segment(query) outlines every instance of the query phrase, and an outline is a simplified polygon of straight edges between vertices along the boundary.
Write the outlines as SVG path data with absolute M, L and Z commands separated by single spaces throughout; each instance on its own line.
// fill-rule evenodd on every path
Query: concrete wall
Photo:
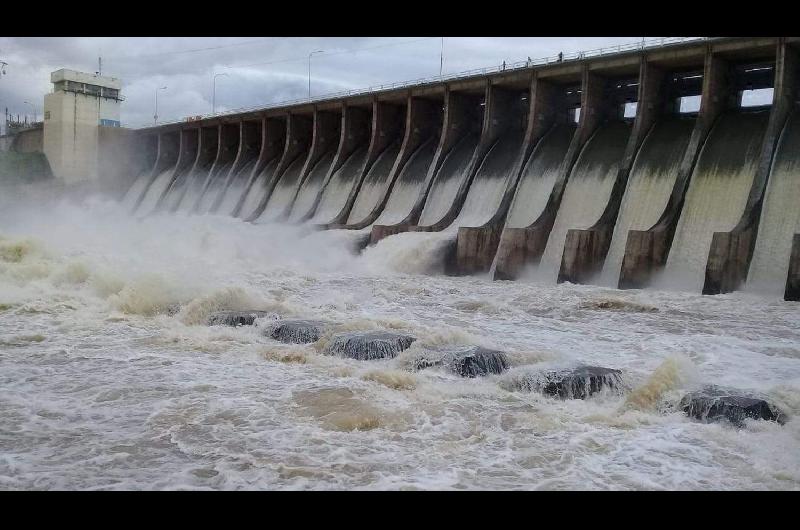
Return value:
M 797 98 L 800 66 L 798 52 L 787 44 L 785 39 L 781 38 L 777 45 L 776 53 L 774 87 L 772 107 L 753 184 L 746 208 L 741 220 L 731 232 L 714 232 L 708 260 L 703 290 L 703 294 L 715 294 L 729 292 L 739 289 L 746 280 L 754 249 L 764 195 L 773 160 L 781 134 Z
M 604 100 L 605 80 L 596 74 L 590 72 L 588 67 L 584 67 L 581 72 L 581 98 L 579 123 L 562 164 L 559 176 L 543 213 L 531 226 L 522 228 L 505 228 L 501 236 L 495 261 L 495 279 L 515 279 L 526 265 L 538 263 L 546 247 L 569 175 L 583 147 L 602 122 L 608 113 Z
M 124 189 L 126 183 L 130 184 L 127 176 L 137 174 L 154 162 L 154 157 L 148 156 L 147 148 L 134 142 L 136 135 L 134 130 L 118 127 L 98 127 L 98 151 L 97 174 L 101 176 L 100 180 L 110 188 Z
M 629 231 L 619 278 L 620 287 L 644 287 L 666 263 L 692 174 L 702 148 L 721 113 L 738 105 L 741 91 L 736 67 L 771 58 L 776 62 L 775 98 L 748 204 L 740 223 L 732 232 L 715 234 L 708 262 L 704 292 L 725 292 L 738 288 L 746 275 L 758 226 L 759 213 L 779 133 L 786 120 L 789 105 L 796 98 L 797 54 L 789 45 L 790 38 L 758 38 L 725 38 L 661 49 L 628 52 L 612 57 L 601 57 L 373 94 L 217 118 L 220 131 L 235 128 L 240 131 L 233 166 L 224 176 L 230 178 L 240 161 L 259 153 L 249 179 L 251 185 L 267 162 L 280 156 L 270 186 L 274 186 L 281 174 L 300 152 L 305 153 L 300 185 L 333 142 L 338 147 L 310 210 L 296 219 L 311 220 L 337 170 L 359 146 L 368 146 L 365 160 L 354 178 L 347 181 L 346 202 L 334 218 L 319 227 L 360 229 L 368 227 L 380 215 L 403 164 L 431 129 L 439 129 L 438 144 L 419 195 L 408 217 L 393 226 L 372 226 L 371 242 L 401 231 L 437 231 L 450 228 L 462 208 L 473 181 L 487 153 L 509 125 L 510 106 L 521 90 L 530 92 L 528 106 L 520 115 L 525 128 L 522 146 L 509 164 L 511 168 L 497 213 L 483 226 L 459 227 L 455 248 L 456 269 L 462 273 L 486 272 L 494 265 L 496 278 L 515 278 L 523 266 L 540 261 L 558 214 L 573 167 L 591 136 L 606 122 L 621 119 L 618 81 L 638 74 L 637 114 L 613 183 L 612 193 L 598 220 L 588 228 L 568 230 L 558 281 L 587 282 L 602 269 L 633 164 L 646 136 L 683 88 L 668 86 L 673 73 L 702 68 L 702 102 L 669 199 L 657 222 L 649 229 Z M 571 106 L 564 93 L 565 88 L 580 85 L 580 119 L 542 214 L 529 227 L 504 227 L 523 169 L 541 138 L 565 117 L 563 111 Z M 440 219 L 420 227 L 420 216 L 443 163 L 457 142 L 476 127 L 481 133 L 449 211 Z M 403 138 L 381 202 L 365 219 L 351 225 L 344 225 L 371 165 L 400 130 Z M 161 132 L 178 131 L 187 125 L 175 124 L 157 130 Z M 260 123 L 259 135 L 242 132 L 249 122 L 248 132 Z M 218 152 L 215 168 L 228 161 Z M 442 113 L 430 111 L 442 102 Z M 138 134 L 153 134 L 152 128 Z M 228 142 L 219 141 L 221 151 Z
M 10 150 L 20 153 L 38 153 L 43 152 L 43 128 L 35 128 L 21 131 L 13 136 L 13 141 L 10 146 Z
M 794 234 L 793 239 L 792 250 L 790 260 L 790 265 L 786 285 L 784 299 L 788 301 L 800 301 L 800 234 Z
M 725 109 L 731 107 L 733 94 L 730 84 L 730 64 L 709 46 L 706 51 L 705 56 L 701 105 L 692 135 L 686 150 L 672 194 L 660 219 L 651 229 L 642 231 L 632 229 L 629 233 L 619 279 L 619 288 L 643 288 L 649 284 L 654 274 L 663 269 L 666 263 L 690 178 L 704 143 L 715 121 Z
M 471 274 L 489 271 L 496 255 L 505 221 L 514 198 L 523 168 L 534 147 L 554 124 L 557 118 L 559 108 L 558 99 L 559 94 L 554 85 L 534 75 L 531 80 L 528 97 L 529 103 L 528 115 L 526 119 L 526 130 L 522 145 L 509 177 L 509 181 L 505 195 L 495 216 L 482 227 L 459 227 L 456 252 L 456 265 L 458 274 Z
M 58 91 L 44 96 L 44 129 L 43 148 L 56 177 L 62 179 L 67 183 L 73 183 L 85 180 L 97 179 L 100 174 L 98 160 L 99 124 L 101 117 L 115 116 L 119 120 L 118 102 L 80 93 Z
M 635 157 L 647 134 L 655 122 L 664 106 L 663 95 L 665 72 L 647 61 L 647 57 L 642 57 L 639 67 L 639 82 L 637 98 L 637 112 L 622 162 L 619 167 L 608 205 L 595 225 L 588 229 L 570 229 L 567 234 L 557 282 L 584 283 L 595 277 L 602 269 L 611 241 L 622 198 Z

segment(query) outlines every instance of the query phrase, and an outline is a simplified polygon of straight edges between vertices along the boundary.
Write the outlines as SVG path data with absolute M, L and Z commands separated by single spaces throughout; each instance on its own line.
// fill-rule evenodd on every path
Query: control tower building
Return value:
M 70 184 L 86 180 L 94 180 L 100 177 L 100 145 L 103 141 L 105 128 L 120 128 L 121 81 L 116 78 L 64 69 L 50 73 L 54 92 L 45 95 L 44 104 L 43 149 L 55 176 Z

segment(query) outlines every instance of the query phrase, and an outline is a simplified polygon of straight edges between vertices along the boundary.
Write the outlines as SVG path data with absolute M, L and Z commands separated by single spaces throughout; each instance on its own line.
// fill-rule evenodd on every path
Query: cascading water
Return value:
M 630 133 L 631 124 L 620 122 L 611 122 L 601 126 L 586 144 L 574 166 L 568 180 L 554 224 L 550 233 L 546 247 L 535 275 L 538 279 L 555 282 L 561 262 L 566 236 L 569 229 L 582 229 L 589 228 L 599 219 L 607 204 L 611 193 Z
M 385 195 L 389 184 L 389 176 L 400 151 L 401 141 L 398 139 L 385 149 L 375 161 L 363 181 L 348 218 L 348 223 L 356 223 L 365 219 L 379 204 Z
M 169 167 L 161 172 L 153 181 L 148 188 L 137 210 L 137 214 L 142 215 L 147 215 L 153 212 L 156 205 L 168 189 L 172 182 L 172 178 L 176 170 L 176 167 Z
M 626 190 L 622 200 L 612 239 L 601 276 L 601 284 L 613 287 L 617 286 L 629 230 L 646 230 L 655 225 L 666 206 L 678 175 L 679 168 L 694 125 L 694 119 L 669 118 L 657 123 L 644 140 L 629 175 Z
M 309 222 L 316 224 L 323 224 L 331 222 L 343 209 L 352 191 L 359 181 L 366 160 L 367 146 L 362 146 L 354 151 L 347 159 L 340 168 L 335 171 L 324 188 L 317 208 Z M 308 193 L 303 196 L 308 198 L 301 203 L 298 196 L 297 206 L 293 209 L 291 219 L 298 220 L 310 212 L 316 197 L 311 197 Z
M 202 214 L 210 213 L 210 209 L 218 198 L 220 194 L 224 192 L 225 185 L 234 161 L 227 161 L 214 167 L 213 172 L 199 201 L 193 213 Z
M 166 200 L 165 200 L 167 211 L 178 211 L 191 214 L 204 188 L 209 173 L 213 166 L 214 162 L 213 158 L 200 165 L 198 165 L 189 175 L 183 188 L 174 188 L 169 191 Z
M 148 169 L 141 172 L 136 178 L 131 186 L 126 193 L 122 200 L 122 206 L 128 211 L 132 211 L 138 201 L 151 181 L 152 169 Z
M 0 201 L 0 395 L 0 489 L 784 489 L 800 489 L 798 418 L 800 414 L 800 314 L 792 304 L 734 293 L 720 297 L 652 290 L 619 291 L 588 285 L 493 282 L 477 277 L 421 276 L 427 254 L 414 254 L 401 233 L 356 256 L 339 243 L 294 225 L 255 224 L 224 216 L 135 216 L 114 201 L 85 193 L 74 200 L 46 200 L 32 192 L 30 201 L 2 190 Z M 688 416 L 679 406 L 682 396 L 708 383 L 762 395 L 786 414 L 786 423 L 745 418 L 740 425 L 708 424 Z M 412 362 L 429 351 L 479 351 L 505 352 L 481 373 L 445 366 L 413 371 Z M 337 356 L 338 338 L 378 331 L 417 338 L 396 355 L 374 341 L 363 358 L 379 352 L 388 358 L 364 360 L 346 357 L 360 345 L 351 343 Z M 564 366 L 615 368 L 632 390 L 597 392 L 597 383 L 564 387 Z M 282 336 L 289 344 L 270 337 L 281 321 L 325 322 L 324 326 Z M 241 326 L 207 326 L 210 316 L 226 311 L 264 316 L 235 322 Z M 527 374 L 546 374 L 547 381 L 530 389 L 504 384 Z M 679 377 L 662 367 L 678 357 L 692 377 Z M 398 251 L 380 256 L 371 252 L 384 243 Z M 617 382 L 612 372 L 600 378 L 603 388 Z
M 273 179 L 277 177 L 274 174 L 280 160 L 280 156 L 276 156 L 266 164 L 256 177 L 247 193 L 238 216 L 243 219 L 248 219 L 253 215 L 260 204 L 265 200 Z
M 314 202 L 322 187 L 336 155 L 335 150 L 332 150 L 327 153 L 316 163 L 300 186 L 299 191 L 296 186 L 292 196 L 294 201 L 291 205 L 291 211 L 289 215 L 289 220 L 295 222 L 299 221 L 308 213 Z
M 800 210 L 797 206 L 797 200 L 800 194 L 800 117 L 796 109 L 792 114 L 781 136 L 774 159 L 765 194 L 758 231 L 746 286 L 749 290 L 783 296 L 789 265 L 793 235 L 800 232 Z
M 405 164 L 397 177 L 386 205 L 374 224 L 379 225 L 390 225 L 398 223 L 408 216 L 417 200 L 424 184 L 427 173 L 432 161 L 437 146 L 435 138 L 430 138 L 418 147 Z
M 458 191 L 467 176 L 466 169 L 477 146 L 479 138 L 479 134 L 471 133 L 466 135 L 456 143 L 443 161 L 434 179 L 419 221 L 419 225 L 431 225 L 442 219 L 447 213 L 451 207 Z
M 230 181 L 216 204 L 212 208 L 213 213 L 224 215 L 231 215 L 245 191 L 245 187 L 256 162 L 256 158 L 251 158 L 237 168 L 236 173 L 230 176 Z
M 283 215 L 287 214 L 287 209 L 291 207 L 299 186 L 301 173 L 305 163 L 308 153 L 304 152 L 299 155 L 286 169 L 270 195 L 266 207 L 256 222 L 269 222 L 281 219 Z M 325 173 L 333 158 L 334 154 L 330 152 L 323 155 L 311 171 L 309 177 Z
M 465 201 L 458 216 L 448 229 L 452 231 L 462 226 L 473 227 L 482 225 L 490 220 L 498 210 L 506 189 L 508 177 L 516 161 L 522 141 L 522 132 L 508 132 L 496 141 L 484 158 L 471 184 Z
M 507 226 L 515 228 L 521 228 L 529 226 L 542 214 L 551 194 L 553 186 L 557 180 L 561 166 L 575 130 L 573 125 L 556 125 L 542 138 L 529 157 L 523 170 L 514 199 L 508 215 Z
M 760 111 L 756 112 L 729 112 L 722 115 L 712 129 L 700 154 L 691 178 L 664 271 L 654 284 L 666 288 L 676 288 L 698 292 L 702 291 L 705 275 L 705 270 L 713 233 L 732 230 L 741 218 L 752 184 L 769 113 Z

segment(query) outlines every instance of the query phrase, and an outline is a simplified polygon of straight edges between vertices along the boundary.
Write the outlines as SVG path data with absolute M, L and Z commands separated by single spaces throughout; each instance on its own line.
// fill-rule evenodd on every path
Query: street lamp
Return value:
M 319 53 L 323 53 L 323 51 L 322 50 L 318 50 L 310 53 L 308 57 L 308 69 L 309 73 L 308 80 L 308 97 L 310 100 L 311 96 L 311 57 L 315 54 Z
M 213 77 L 212 88 L 212 115 L 215 114 L 215 88 L 216 78 L 220 76 L 228 76 L 228 74 L 226 73 L 218 73 L 220 74 L 215 74 Z
M 155 92 L 155 102 L 154 121 L 154 125 L 158 124 L 157 123 L 158 113 L 158 92 L 161 90 L 165 90 L 168 88 L 165 86 L 163 87 L 157 88 Z
M 31 123 L 35 123 L 36 121 L 37 114 L 36 111 L 36 106 L 30 102 L 24 101 L 24 103 L 29 105 L 32 107 L 33 111 L 33 122 Z
M 443 57 L 444 41 L 444 37 L 441 37 L 440 59 L 440 71 L 439 76 L 441 77 L 442 76 L 443 66 Z

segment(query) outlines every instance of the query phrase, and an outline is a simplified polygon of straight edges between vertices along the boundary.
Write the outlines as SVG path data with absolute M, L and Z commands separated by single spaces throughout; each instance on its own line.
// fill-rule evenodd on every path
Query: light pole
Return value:
M 444 41 L 444 37 L 441 37 L 440 59 L 440 77 L 442 76 L 443 66 L 443 55 Z
M 215 88 L 216 78 L 220 76 L 228 76 L 228 74 L 226 73 L 218 73 L 220 74 L 216 74 L 213 76 L 212 89 L 212 115 L 216 114 L 215 113 Z
M 37 114 L 36 111 L 36 106 L 30 102 L 24 101 L 24 103 L 29 105 L 32 107 L 33 111 L 33 122 L 31 123 L 35 123 L 36 121 Z
M 157 88 L 155 92 L 155 100 L 154 121 L 154 125 L 157 125 L 158 111 L 158 92 L 161 90 L 165 90 L 168 88 L 165 86 L 163 87 Z
M 310 100 L 311 96 L 311 57 L 315 54 L 319 53 L 323 53 L 323 51 L 322 50 L 318 50 L 310 53 L 308 57 L 308 97 Z

